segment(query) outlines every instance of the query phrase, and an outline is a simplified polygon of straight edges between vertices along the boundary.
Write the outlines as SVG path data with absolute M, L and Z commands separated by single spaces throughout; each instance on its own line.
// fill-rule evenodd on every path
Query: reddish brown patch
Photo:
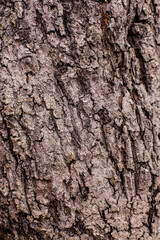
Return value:
M 106 13 L 102 15 L 101 20 L 101 24 L 102 32 L 104 33 L 106 25 L 107 25 L 109 20 L 110 20 L 110 18 L 107 13 Z

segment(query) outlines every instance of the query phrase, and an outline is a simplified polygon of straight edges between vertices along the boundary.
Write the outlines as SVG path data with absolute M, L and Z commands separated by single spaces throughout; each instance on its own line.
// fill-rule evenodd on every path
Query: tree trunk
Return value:
M 160 83 L 159 79 L 160 67 L 160 0 L 110 0 L 106 1 L 82 0 L 0 0 L 1 31 L 0 48 L 1 53 L 0 84 L 0 202 L 0 240 L 11 240 L 118 240 L 156 240 L 160 239 L 160 138 Z

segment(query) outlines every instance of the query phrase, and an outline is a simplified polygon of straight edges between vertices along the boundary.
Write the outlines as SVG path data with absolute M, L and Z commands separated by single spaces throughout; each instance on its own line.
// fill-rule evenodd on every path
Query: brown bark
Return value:
M 108 1 L 80 0 L 24 0 L 20 1 L 12 0 L 0 0 L 0 25 L 1 29 L 0 46 L 1 55 L 0 82 L 0 200 L 0 239 L 9 240 L 44 240 L 56 239 L 73 240 L 128 240 L 156 240 L 160 239 L 160 181 L 159 177 L 160 167 L 159 151 L 160 143 L 160 85 L 159 81 L 160 65 L 160 0 L 112 0 Z

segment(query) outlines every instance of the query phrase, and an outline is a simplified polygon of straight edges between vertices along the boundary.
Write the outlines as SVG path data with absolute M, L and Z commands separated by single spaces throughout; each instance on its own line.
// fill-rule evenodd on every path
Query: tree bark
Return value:
M 160 0 L 110 0 L 106 1 L 82 0 L 24 0 L 20 1 L 12 0 L 0 0 L 1 31 L 0 44 L 1 57 L 0 80 L 0 198 L 0 239 L 5 240 L 95 240 L 139 240 L 156 240 L 160 239 L 160 138 Z

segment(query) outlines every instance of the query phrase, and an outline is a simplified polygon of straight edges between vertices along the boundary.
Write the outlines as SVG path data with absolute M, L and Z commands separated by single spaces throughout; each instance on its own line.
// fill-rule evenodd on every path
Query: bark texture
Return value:
M 0 111 L 0 239 L 5 240 L 136 240 L 160 240 L 160 97 L 160 0 L 110 0 L 106 1 L 82 0 L 0 0 L 0 55 Z

